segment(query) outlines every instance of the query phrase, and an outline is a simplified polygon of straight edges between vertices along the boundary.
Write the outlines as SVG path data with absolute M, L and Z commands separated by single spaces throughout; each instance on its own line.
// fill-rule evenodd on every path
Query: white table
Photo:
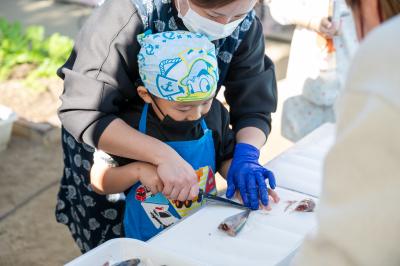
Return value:
M 153 263 L 181 266 L 216 265 L 288 265 L 307 233 L 316 227 L 315 213 L 284 212 L 287 200 L 300 200 L 310 196 L 318 203 L 322 175 L 323 159 L 333 142 L 334 134 L 334 125 L 326 124 L 313 132 L 302 140 L 267 164 L 266 167 L 274 171 L 278 181 L 279 186 L 276 190 L 281 198 L 281 202 L 273 206 L 273 210 L 267 214 L 260 211 L 252 212 L 247 223 L 238 236 L 232 238 L 219 231 L 217 227 L 222 220 L 241 211 L 237 209 L 219 206 L 205 206 L 196 213 L 163 232 L 146 243 L 132 239 L 123 238 L 110 240 L 96 248 L 72 261 L 68 265 L 74 266 L 93 265 L 101 265 L 108 261 L 116 262 L 135 257 L 145 259 L 150 258 Z
M 292 256 L 303 240 L 305 235 L 316 227 L 315 213 L 307 213 L 283 212 L 288 200 L 300 200 L 306 197 L 313 197 L 318 202 L 322 177 L 323 160 L 334 139 L 334 126 L 330 124 L 325 124 L 267 164 L 266 167 L 274 171 L 279 187 L 277 191 L 281 198 L 281 202 L 273 207 L 272 211 L 267 215 L 260 211 L 252 212 L 246 225 L 237 237 L 233 238 L 224 234 L 217 229 L 218 224 L 225 218 L 241 211 L 233 208 L 218 206 L 206 206 L 194 214 L 150 240 L 148 245 L 165 250 L 170 250 L 176 253 L 187 256 L 202 262 L 206 265 L 283 265 L 288 264 Z M 308 195 L 298 192 L 304 192 Z
M 331 123 L 326 123 L 302 139 L 293 146 L 275 158 L 265 165 L 267 168 L 273 171 L 277 178 L 277 182 L 279 187 L 301 192 L 318 198 L 320 194 L 323 169 L 323 164 L 325 156 L 334 141 L 335 133 L 335 126 Z

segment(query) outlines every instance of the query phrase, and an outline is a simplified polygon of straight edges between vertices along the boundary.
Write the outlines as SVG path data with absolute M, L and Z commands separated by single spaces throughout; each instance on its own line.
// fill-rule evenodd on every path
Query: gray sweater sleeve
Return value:
M 77 37 L 74 48 L 67 62 L 58 71 L 58 75 L 64 79 L 64 91 L 61 97 L 62 104 L 59 110 L 59 116 L 64 127 L 79 141 L 97 147 L 100 136 L 106 127 L 115 119 L 121 108 L 128 101 L 133 100 L 136 95 L 135 84 L 139 76 L 137 68 L 137 54 L 140 48 L 135 37 L 143 31 L 143 24 L 135 8 L 130 0 L 109 0 L 101 7 L 94 11 Z

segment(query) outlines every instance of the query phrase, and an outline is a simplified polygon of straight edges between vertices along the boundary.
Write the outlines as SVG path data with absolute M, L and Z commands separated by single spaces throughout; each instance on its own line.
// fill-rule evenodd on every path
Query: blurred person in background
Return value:
M 269 3 L 271 14 L 276 21 L 284 25 L 295 24 L 296 28 L 293 35 L 286 79 L 288 85 L 283 87 L 291 91 L 280 92 L 291 97 L 285 101 L 282 113 L 282 135 L 292 141 L 297 141 L 324 123 L 335 122 L 334 103 L 339 93 L 348 68 L 348 64 L 358 44 L 352 15 L 344 0 L 273 0 Z
M 400 140 L 400 73 L 400 0 L 346 0 L 353 11 L 358 37 L 362 42 L 352 62 L 343 93 L 338 103 L 338 123 L 336 142 L 326 158 L 324 171 L 325 177 L 319 207 L 318 219 L 319 227 L 315 234 L 308 237 L 295 261 L 295 265 L 400 265 L 400 214 L 399 209 L 400 195 L 399 191 L 400 185 Z

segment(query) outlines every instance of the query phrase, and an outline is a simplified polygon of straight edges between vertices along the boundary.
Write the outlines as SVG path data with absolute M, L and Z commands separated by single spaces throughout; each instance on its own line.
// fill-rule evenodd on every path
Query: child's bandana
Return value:
M 139 71 L 143 84 L 150 93 L 157 97 L 171 101 L 186 102 L 204 100 L 210 98 L 217 88 L 218 78 L 218 68 L 214 44 L 210 42 L 205 35 L 183 31 L 173 31 L 151 34 L 151 30 L 137 36 L 141 49 L 138 56 Z

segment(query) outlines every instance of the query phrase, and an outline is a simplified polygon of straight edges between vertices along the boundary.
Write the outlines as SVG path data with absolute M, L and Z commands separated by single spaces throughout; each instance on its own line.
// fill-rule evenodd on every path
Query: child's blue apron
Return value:
M 124 216 L 124 229 L 126 237 L 133 238 L 146 241 L 177 221 L 187 214 L 191 209 L 201 206 L 201 199 L 186 202 L 170 201 L 161 193 L 153 195 L 139 181 L 131 189 L 126 198 L 126 204 Z M 171 147 L 196 170 L 199 177 L 203 175 L 199 185 L 203 189 L 207 192 L 216 193 L 214 177 L 211 172 L 215 172 L 215 151 L 212 131 L 208 129 L 204 119 L 201 119 L 201 125 L 204 133 L 202 137 L 196 140 L 165 142 Z M 139 131 L 146 134 L 146 125 L 148 108 L 148 104 L 144 104 L 139 124 Z M 213 171 L 208 171 L 210 166 Z

